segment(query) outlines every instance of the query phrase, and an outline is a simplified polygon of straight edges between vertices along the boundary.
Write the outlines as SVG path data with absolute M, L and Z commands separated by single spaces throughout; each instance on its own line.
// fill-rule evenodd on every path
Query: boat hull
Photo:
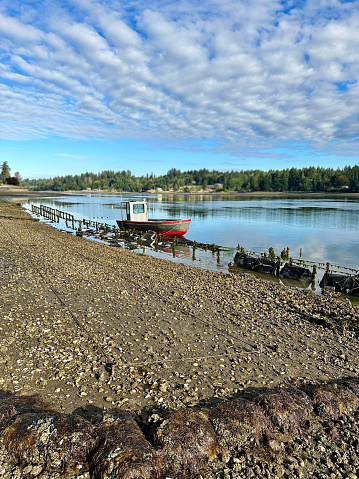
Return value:
M 137 221 L 121 220 L 117 220 L 117 223 L 120 228 L 131 229 L 143 232 L 153 231 L 157 234 L 168 236 L 181 236 L 185 234 L 188 230 L 190 225 L 191 219 L 181 220 L 172 220 L 166 219 L 158 220 L 150 219 L 147 221 Z

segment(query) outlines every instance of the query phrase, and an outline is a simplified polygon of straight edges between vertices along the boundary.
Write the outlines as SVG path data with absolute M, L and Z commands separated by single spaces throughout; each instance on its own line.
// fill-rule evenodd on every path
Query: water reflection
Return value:
M 179 255 L 175 261 L 188 261 L 209 269 L 228 269 L 228 263 L 232 261 L 238 244 L 248 250 L 260 253 L 266 251 L 272 246 L 278 255 L 284 248 L 289 247 L 292 258 L 299 258 L 300 254 L 307 260 L 325 263 L 326 262 L 359 269 L 359 232 L 358 215 L 359 199 L 327 198 L 302 198 L 298 197 L 284 198 L 194 195 L 185 196 L 177 195 L 137 195 L 80 195 L 40 198 L 32 198 L 25 204 L 29 209 L 31 204 L 44 204 L 73 214 L 76 218 L 104 222 L 110 225 L 115 225 L 117 219 L 121 218 L 121 202 L 127 199 L 138 199 L 146 196 L 150 218 L 192 218 L 191 226 L 186 236 L 190 239 L 199 242 L 221 245 L 227 247 L 228 251 L 222 254 L 219 262 L 210 252 L 197 251 L 194 260 L 190 254 L 185 259 Z M 163 257 L 164 251 L 157 254 Z

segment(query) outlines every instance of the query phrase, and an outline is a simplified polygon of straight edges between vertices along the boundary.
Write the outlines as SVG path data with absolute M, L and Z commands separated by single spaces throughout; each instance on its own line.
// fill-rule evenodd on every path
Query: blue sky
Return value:
M 359 6 L 357 1 L 331 0 L 288 1 L 264 0 L 150 0 L 52 0 L 34 1 L 2 0 L 0 4 L 0 163 L 8 161 L 12 174 L 18 170 L 23 178 L 42 178 L 93 171 L 130 169 L 134 175 L 163 174 L 173 167 L 184 170 L 205 168 L 220 170 L 263 169 L 312 166 L 337 167 L 358 164 L 359 114 Z

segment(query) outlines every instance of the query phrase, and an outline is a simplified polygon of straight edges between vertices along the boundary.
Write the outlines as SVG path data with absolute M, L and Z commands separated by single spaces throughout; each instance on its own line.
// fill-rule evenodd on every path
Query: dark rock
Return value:
M 257 272 L 268 274 L 273 274 L 273 275 L 277 274 L 277 270 L 279 269 L 279 264 L 277 261 L 273 261 L 266 258 L 258 258 L 258 264 L 254 265 L 254 266 L 253 270 Z
M 321 281 L 319 285 L 323 288 L 328 287 L 335 288 L 336 291 L 349 294 L 356 296 L 359 296 L 359 278 L 346 275 L 337 274 L 331 273 L 326 272 Z
M 292 265 L 289 263 L 285 263 L 285 264 L 279 273 L 279 276 L 283 278 L 287 278 L 296 280 L 300 280 L 304 278 L 312 277 L 312 274 L 308 268 L 301 267 Z
M 245 255 L 239 252 L 237 252 L 234 258 L 234 264 L 239 267 L 250 270 L 262 273 L 271 274 L 276 274 L 279 264 L 277 261 L 273 261 L 267 258 L 263 257 L 257 257 Z

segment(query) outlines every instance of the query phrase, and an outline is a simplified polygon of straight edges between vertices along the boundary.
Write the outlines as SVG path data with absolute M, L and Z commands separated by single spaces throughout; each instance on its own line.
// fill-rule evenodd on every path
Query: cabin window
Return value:
M 133 207 L 133 213 L 137 214 L 142 213 L 146 212 L 145 211 L 144 204 L 134 204 Z

